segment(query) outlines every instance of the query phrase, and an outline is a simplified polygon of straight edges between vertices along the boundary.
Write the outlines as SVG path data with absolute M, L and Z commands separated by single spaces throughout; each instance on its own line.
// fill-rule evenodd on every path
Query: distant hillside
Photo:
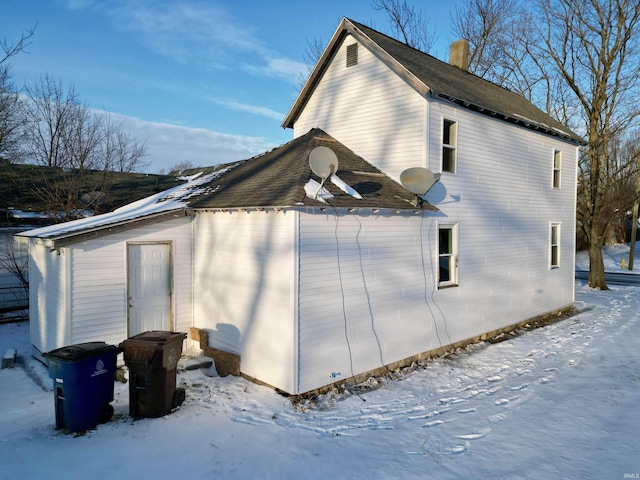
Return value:
M 11 210 L 38 213 L 46 210 L 46 203 L 43 194 L 46 185 L 64 177 L 70 173 L 58 168 L 0 162 L 0 225 L 24 223 L 10 215 Z M 159 175 L 132 173 L 108 172 L 108 189 L 100 204 L 100 213 L 111 211 L 129 203 L 175 186 L 183 182 L 172 175 Z M 101 180 L 102 172 L 92 171 L 85 173 L 86 177 L 84 190 L 80 192 L 80 196 L 91 193 Z

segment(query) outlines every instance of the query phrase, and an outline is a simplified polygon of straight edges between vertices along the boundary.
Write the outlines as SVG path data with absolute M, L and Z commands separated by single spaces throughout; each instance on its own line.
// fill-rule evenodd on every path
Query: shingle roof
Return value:
M 309 165 L 309 155 L 316 146 L 326 146 L 332 149 L 338 158 L 339 166 L 336 175 L 359 193 L 362 198 L 358 198 L 343 191 L 328 180 L 323 187 L 334 196 L 329 201 L 330 205 L 336 207 L 362 207 L 404 209 L 416 208 L 409 203 L 416 197 L 395 181 L 367 162 L 345 146 L 320 129 L 312 129 L 308 133 L 270 151 L 240 163 L 222 175 L 214 179 L 209 186 L 202 186 L 210 191 L 189 199 L 188 203 L 190 208 L 212 208 L 317 206 L 328 206 L 325 202 L 308 196 L 305 191 L 305 186 L 310 179 L 320 182 L 320 178 L 313 174 Z M 425 204 L 424 209 L 437 210 L 433 206 Z
M 568 128 L 545 113 L 522 96 L 452 65 L 448 64 L 355 21 L 344 18 L 283 123 L 283 127 L 292 128 L 295 121 L 345 35 L 350 34 L 365 46 L 370 49 L 390 68 L 425 96 L 429 94 L 437 96 L 482 113 L 495 116 L 509 122 L 549 134 L 562 137 L 578 144 L 583 144 L 584 140 Z
M 268 152 L 240 162 L 203 169 L 203 175 L 194 175 L 191 181 L 106 214 L 22 232 L 19 236 L 46 239 L 56 246 L 72 243 L 108 233 L 130 229 L 142 224 L 166 220 L 186 215 L 189 210 L 210 209 L 331 207 L 340 208 L 361 208 L 407 210 L 421 209 L 435 211 L 439 210 L 424 200 L 418 208 L 412 202 L 416 196 L 320 129 L 312 129 L 306 134 Z M 345 191 L 328 179 L 324 184 L 324 189 L 333 197 L 314 198 L 321 180 L 310 170 L 309 155 L 316 146 L 326 146 L 332 149 L 337 156 L 339 164 L 336 176 L 349 187 Z M 315 181 L 310 188 L 304 189 L 310 181 Z

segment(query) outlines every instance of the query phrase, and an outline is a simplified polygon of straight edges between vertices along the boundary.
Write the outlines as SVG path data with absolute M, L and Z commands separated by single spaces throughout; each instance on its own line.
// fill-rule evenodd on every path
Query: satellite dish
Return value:
M 338 171 L 338 160 L 336 155 L 333 150 L 325 146 L 318 146 L 312 150 L 309 156 L 309 162 L 311 170 L 324 181 L 332 174 Z
M 336 155 L 333 150 L 325 146 L 318 146 L 313 149 L 309 155 L 309 165 L 314 174 L 321 178 L 321 182 L 314 196 L 317 200 L 317 196 L 320 192 L 327 178 L 338 171 L 338 160 Z
M 440 178 L 440 174 L 435 174 L 429 169 L 421 167 L 412 167 L 414 168 L 409 168 L 403 171 L 400 176 L 400 180 L 402 184 L 406 189 L 419 196 L 427 193 Z

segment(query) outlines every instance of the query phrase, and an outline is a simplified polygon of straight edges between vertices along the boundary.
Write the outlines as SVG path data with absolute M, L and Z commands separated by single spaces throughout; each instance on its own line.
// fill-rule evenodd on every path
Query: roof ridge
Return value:
M 363 27 L 374 32 L 379 35 L 383 36 L 392 41 L 405 48 L 411 49 L 436 61 L 447 67 L 461 72 L 467 74 L 492 85 L 503 89 L 513 94 L 518 95 L 526 99 L 523 95 L 508 88 L 478 75 L 468 70 L 457 67 L 446 61 L 442 60 L 431 54 L 423 51 L 399 40 L 383 32 L 379 31 L 360 22 L 358 22 L 349 18 L 345 17 L 346 21 L 347 20 L 359 28 Z

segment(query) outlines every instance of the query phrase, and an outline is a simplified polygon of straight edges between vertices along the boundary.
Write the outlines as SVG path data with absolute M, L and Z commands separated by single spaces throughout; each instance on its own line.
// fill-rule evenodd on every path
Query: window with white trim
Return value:
M 560 223 L 550 223 L 550 268 L 553 269 L 560 268 Z
M 442 156 L 442 171 L 454 173 L 456 172 L 457 137 L 457 122 L 443 118 Z
M 457 286 L 458 253 L 457 236 L 457 224 L 441 224 L 438 228 L 438 287 Z
M 553 174 L 552 185 L 554 189 L 559 189 L 561 186 L 561 170 L 562 152 L 558 150 L 554 150 L 553 161 Z

